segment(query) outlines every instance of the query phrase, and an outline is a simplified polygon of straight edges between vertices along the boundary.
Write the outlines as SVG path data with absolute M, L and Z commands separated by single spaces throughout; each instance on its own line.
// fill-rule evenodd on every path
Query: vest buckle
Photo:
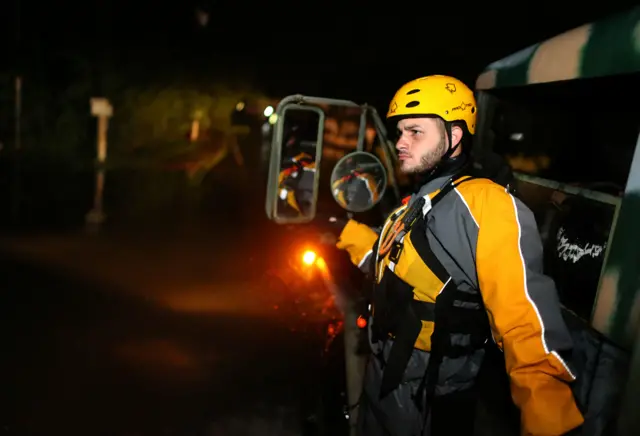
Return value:
M 402 245 L 400 242 L 396 241 L 397 242 L 394 242 L 390 250 L 389 254 L 389 258 L 393 263 L 397 263 L 399 259 L 400 255 L 402 251 Z

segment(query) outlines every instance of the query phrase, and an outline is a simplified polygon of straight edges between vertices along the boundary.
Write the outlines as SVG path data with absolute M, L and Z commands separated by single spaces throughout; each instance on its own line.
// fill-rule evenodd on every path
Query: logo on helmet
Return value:
M 456 85 L 453 83 L 447 83 L 445 87 L 445 89 L 451 93 L 452 94 L 456 92 Z
M 458 111 L 456 110 L 463 111 L 467 109 L 467 108 L 472 106 L 472 104 L 468 104 L 463 102 L 459 106 L 452 108 L 452 111 Z

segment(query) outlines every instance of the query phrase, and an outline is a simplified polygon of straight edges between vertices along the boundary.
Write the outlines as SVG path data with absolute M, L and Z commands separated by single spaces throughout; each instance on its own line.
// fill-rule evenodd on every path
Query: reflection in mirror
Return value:
M 331 176 L 331 188 L 333 196 L 340 206 L 351 212 L 364 212 L 375 206 L 382 199 L 387 184 L 386 169 L 375 155 L 365 152 L 355 152 L 344 156 L 336 165 Z
M 276 207 L 276 215 L 285 218 L 311 218 L 313 214 L 315 179 L 317 174 L 316 167 L 316 151 L 321 119 L 319 113 L 313 110 L 297 108 L 287 108 L 283 115 L 281 151 L 282 150 L 278 181 L 278 199 Z

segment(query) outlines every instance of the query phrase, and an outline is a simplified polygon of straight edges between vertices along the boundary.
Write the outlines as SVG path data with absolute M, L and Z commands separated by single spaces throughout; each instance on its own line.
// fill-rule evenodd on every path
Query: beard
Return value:
M 416 174 L 426 172 L 433 169 L 441 160 L 447 150 L 447 143 L 446 138 L 443 134 L 436 148 L 423 154 L 420 158 L 419 164 L 406 168 L 403 164 L 401 167 L 401 171 L 406 174 Z

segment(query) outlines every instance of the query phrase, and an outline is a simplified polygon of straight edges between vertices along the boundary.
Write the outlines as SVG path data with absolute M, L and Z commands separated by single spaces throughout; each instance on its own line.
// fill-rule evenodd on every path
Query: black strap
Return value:
M 423 395 L 426 394 L 426 402 L 428 408 L 432 402 L 439 376 L 439 369 L 444 357 L 456 358 L 471 354 L 476 350 L 484 347 L 489 334 L 489 324 L 482 297 L 479 292 L 472 293 L 459 290 L 451 279 L 438 297 L 435 306 L 435 324 L 434 331 L 431 337 L 431 351 L 426 371 L 415 395 L 414 400 L 418 408 L 423 409 Z M 411 240 L 421 256 L 431 253 L 429 261 L 434 263 L 432 269 L 437 265 L 441 275 L 449 275 L 442 263 L 435 257 L 426 236 L 426 223 L 423 219 L 415 230 L 422 233 Z M 450 180 L 432 200 L 432 205 L 437 203 L 455 187 L 472 178 L 467 178 L 454 183 Z M 460 333 L 470 335 L 470 343 L 465 346 L 451 344 L 451 334 Z M 470 303 L 472 307 L 465 307 L 461 303 Z
M 435 303 L 428 302 L 416 300 L 411 301 L 411 305 L 417 316 L 421 321 L 425 321 L 432 322 L 435 320 Z
M 472 175 L 463 179 L 455 181 L 453 178 L 448 179 L 445 183 L 440 189 L 440 190 L 431 200 L 432 208 L 446 196 L 450 192 L 462 184 L 468 181 L 475 179 Z
M 392 329 L 391 333 L 395 335 L 394 342 L 389 353 L 388 358 L 385 363 L 383 377 L 381 383 L 380 394 L 380 398 L 383 398 L 396 389 L 401 382 L 406 368 L 414 350 L 415 344 L 419 336 L 422 329 L 422 321 L 429 321 L 433 322 L 435 318 L 435 304 L 414 300 L 405 308 L 404 315 L 404 319 L 398 324 L 396 329 Z
M 380 398 L 383 398 L 396 389 L 401 382 L 406 368 L 413 352 L 415 342 L 419 335 L 422 327 L 423 326 L 410 305 L 405 312 L 406 317 L 395 332 L 395 337 L 384 370 L 380 390 Z
M 420 198 L 413 203 L 403 218 L 403 222 L 405 227 L 405 231 L 408 232 L 415 221 L 415 220 L 421 216 L 423 207 L 426 201 L 424 198 Z
M 423 217 L 422 210 L 426 201 L 424 197 L 419 197 L 410 207 L 403 218 L 405 233 L 408 233 L 412 226 L 418 218 Z M 431 206 L 432 208 L 446 196 L 450 192 L 461 184 L 474 178 L 473 175 L 461 180 L 454 181 L 453 177 L 448 179 L 441 187 L 438 192 L 431 200 Z
M 401 237 L 407 234 L 417 222 L 419 224 L 424 224 L 424 216 L 422 211 L 426 201 L 424 197 L 419 197 L 409 208 L 402 219 L 404 226 L 402 233 L 396 237 L 396 241 L 394 241 L 389 254 L 389 258 L 392 262 L 397 263 L 403 250 L 403 244 L 401 241 Z M 469 180 L 473 179 L 473 177 L 469 177 L 454 182 L 453 178 L 448 179 L 441 187 L 439 191 L 431 200 L 431 209 L 446 196 L 451 191 L 461 184 Z M 426 229 L 419 231 L 426 235 Z M 435 259 L 435 256 L 431 255 L 429 258 Z M 412 242 L 414 234 L 412 232 Z M 440 271 L 444 268 L 438 268 Z M 435 263 L 439 264 L 436 259 Z M 447 279 L 440 279 L 444 281 Z
M 435 321 L 435 304 L 414 300 L 413 287 L 404 281 L 388 268 L 386 268 L 379 286 L 374 295 L 374 312 L 372 328 L 372 340 L 385 342 L 391 333 L 395 336 L 393 344 L 386 362 L 381 353 L 377 356 L 384 369 L 382 384 L 380 392 L 381 399 L 392 391 L 401 383 L 404 372 L 412 353 L 417 339 L 422 329 L 422 321 Z
M 416 392 L 414 400 L 418 408 L 422 411 L 423 405 L 423 395 L 426 391 L 426 404 L 429 405 L 435 393 L 435 387 L 437 383 L 439 375 L 439 368 L 444 356 L 444 354 L 438 350 L 438 344 L 442 344 L 449 339 L 447 332 L 438 327 L 438 323 L 442 321 L 442 303 L 438 300 L 448 292 L 454 290 L 456 286 L 453 281 L 449 281 L 447 285 L 437 298 L 435 318 L 435 326 L 431 338 L 431 351 L 426 371 Z
M 476 309 L 463 308 L 455 306 L 456 297 L 460 297 L 464 293 L 456 289 L 451 281 L 436 300 L 435 309 L 435 327 L 431 339 L 431 353 L 425 374 L 413 399 L 421 410 L 423 405 L 422 400 L 425 393 L 427 408 L 433 401 L 439 376 L 439 369 L 444 357 L 455 358 L 469 355 L 486 346 L 490 333 L 489 321 L 483 303 Z M 470 338 L 469 344 L 465 346 L 451 344 L 451 336 L 455 333 L 469 334 Z

